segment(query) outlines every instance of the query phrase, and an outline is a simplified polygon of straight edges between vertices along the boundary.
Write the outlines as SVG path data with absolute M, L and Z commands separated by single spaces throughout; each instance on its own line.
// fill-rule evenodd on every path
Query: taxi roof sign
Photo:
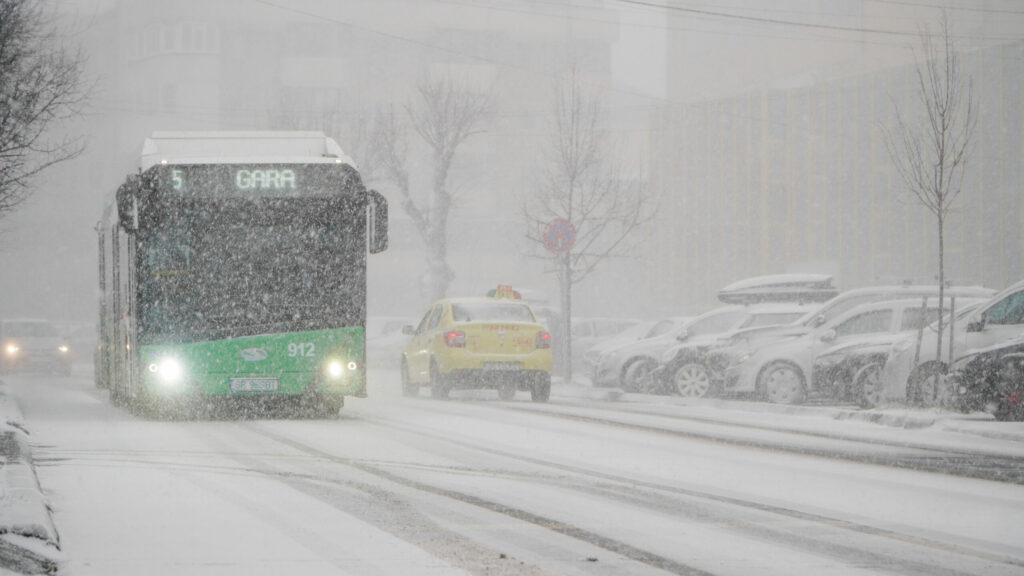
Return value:
M 511 285 L 498 285 L 496 289 L 492 289 L 486 294 L 490 297 L 497 298 L 503 298 L 519 300 L 521 297 L 520 293 L 514 290 Z

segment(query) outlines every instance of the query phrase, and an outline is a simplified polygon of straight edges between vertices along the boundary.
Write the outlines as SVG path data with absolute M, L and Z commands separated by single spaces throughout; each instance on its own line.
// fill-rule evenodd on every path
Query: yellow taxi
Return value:
M 528 304 L 517 297 L 517 293 L 506 286 L 501 286 L 488 297 L 445 298 L 435 302 L 425 314 L 417 327 L 407 326 L 402 330 L 411 337 L 403 349 L 401 360 L 402 392 L 407 396 L 417 396 L 421 386 L 430 386 L 432 397 L 445 399 L 452 388 L 495 388 L 502 400 L 512 400 L 517 390 L 530 390 L 532 401 L 543 402 L 549 400 L 551 383 L 550 376 L 552 360 L 550 334 L 539 321 Z

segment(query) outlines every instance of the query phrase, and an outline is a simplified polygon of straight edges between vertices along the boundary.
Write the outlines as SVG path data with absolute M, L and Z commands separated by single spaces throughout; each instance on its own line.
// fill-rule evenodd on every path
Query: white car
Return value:
M 754 306 L 729 305 L 716 308 L 680 324 L 668 332 L 662 335 L 622 345 L 603 354 L 593 365 L 591 377 L 594 386 L 618 386 L 629 392 L 651 392 L 660 391 L 648 388 L 654 382 L 650 375 L 659 364 L 666 350 L 677 346 L 682 342 L 694 342 L 749 325 L 752 320 Z
M 802 402 L 807 396 L 816 394 L 811 377 L 814 362 L 818 354 L 830 348 L 837 347 L 869 334 L 895 333 L 919 326 L 925 317 L 937 318 L 939 311 L 936 299 L 929 303 L 923 318 L 921 298 L 877 302 L 857 306 L 801 336 L 782 340 L 763 346 L 726 370 L 726 387 L 730 392 L 747 393 L 755 392 L 772 402 L 790 404 Z
M 672 317 L 654 321 L 642 322 L 624 330 L 616 335 L 597 342 L 586 351 L 584 356 L 588 377 L 593 374 L 600 362 L 601 357 L 607 352 L 618 348 L 624 345 L 634 343 L 641 340 L 657 337 L 667 333 L 675 329 L 693 317 Z
M 33 372 L 52 372 L 64 375 L 71 375 L 71 361 L 70 348 L 60 336 L 55 326 L 47 320 L 39 319 L 11 319 L 0 321 L 0 372 L 26 371 Z
M 895 343 L 882 371 L 882 378 L 885 384 L 885 398 L 893 400 L 904 400 L 916 404 L 930 404 L 942 403 L 944 377 L 948 371 L 950 352 L 950 337 L 952 333 L 952 352 L 954 358 L 962 356 L 972 350 L 984 348 L 1021 336 L 1024 332 L 1024 281 L 1018 281 L 980 305 L 965 307 L 957 312 L 953 322 L 944 325 L 941 351 L 937 350 L 937 325 L 930 326 L 923 331 L 919 347 L 916 334 Z
M 677 344 L 664 352 L 659 365 L 650 376 L 655 380 L 651 383 L 642 382 L 637 387 L 666 390 L 685 397 L 701 397 L 721 392 L 722 374 L 713 363 L 708 363 L 709 353 L 732 343 L 738 335 L 764 327 L 790 324 L 821 306 L 817 304 L 783 303 L 752 304 L 746 308 L 751 316 L 738 328 L 707 338 L 693 338 Z
M 842 292 L 793 324 L 782 326 L 772 326 L 744 331 L 735 335 L 732 340 L 710 354 L 709 360 L 725 373 L 724 392 L 754 390 L 757 373 L 752 371 L 750 366 L 741 366 L 762 347 L 774 345 L 780 341 L 803 336 L 851 309 L 862 304 L 910 298 L 937 297 L 939 286 L 919 285 L 896 285 L 863 287 Z M 996 294 L 996 290 L 980 287 L 953 286 L 945 289 L 945 295 L 950 297 L 989 298 Z

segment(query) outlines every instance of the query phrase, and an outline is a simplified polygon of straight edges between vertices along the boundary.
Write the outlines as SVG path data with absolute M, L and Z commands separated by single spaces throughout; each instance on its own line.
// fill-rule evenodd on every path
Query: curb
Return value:
M 1024 443 L 1024 427 L 1003 427 L 996 429 L 985 425 L 994 422 L 990 415 L 978 413 L 965 414 L 935 410 L 917 411 L 901 407 L 861 409 L 827 405 L 785 405 L 718 398 L 696 399 L 686 399 L 675 397 L 667 397 L 673 403 L 691 406 L 697 404 L 712 407 L 719 407 L 751 412 L 820 417 L 840 421 L 852 421 L 870 423 L 894 428 L 915 429 L 935 428 L 948 432 L 978 436 L 996 440 Z M 592 387 L 589 383 L 576 379 L 570 384 L 558 379 L 553 392 L 566 396 L 586 398 L 591 400 L 629 402 L 631 394 L 616 388 Z
M 26 574 L 43 574 L 55 572 L 62 558 L 59 535 L 52 517 L 52 512 L 42 492 L 32 459 L 29 437 L 20 409 L 11 397 L 4 392 L 2 379 L 0 381 L 0 567 Z

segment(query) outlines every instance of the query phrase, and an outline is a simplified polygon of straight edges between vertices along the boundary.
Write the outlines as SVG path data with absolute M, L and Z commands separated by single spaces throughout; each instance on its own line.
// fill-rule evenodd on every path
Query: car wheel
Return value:
M 550 399 L 551 386 L 550 373 L 543 373 L 536 378 L 531 387 L 531 400 L 534 402 L 546 402 Z
M 861 406 L 867 408 L 874 408 L 881 404 L 884 392 L 884 382 L 882 376 L 882 364 L 876 362 L 872 362 L 860 368 L 853 377 L 854 390 L 858 391 Z
M 622 380 L 622 390 L 629 392 L 636 392 L 651 393 L 655 391 L 656 387 L 653 381 L 653 371 L 656 366 L 653 361 L 646 359 L 642 359 L 632 362 L 624 373 Z
M 408 367 L 405 359 L 403 358 L 401 362 L 401 370 L 400 368 L 402 390 L 403 396 L 410 397 L 418 396 L 419 392 L 419 384 L 411 381 L 408 371 Z
M 999 369 L 997 375 L 998 381 L 996 386 L 999 396 L 993 416 L 1000 421 L 1019 421 L 1024 420 L 1024 370 L 1014 362 L 1005 362 Z
M 445 399 L 449 397 L 450 385 L 447 378 L 441 374 L 435 362 L 432 361 L 430 367 L 430 376 L 431 396 L 436 399 Z
M 501 382 L 497 388 L 499 399 L 503 401 L 510 401 L 514 399 L 517 388 L 515 382 Z
M 806 393 L 803 374 L 798 367 L 788 362 L 774 362 L 763 370 L 759 379 L 760 388 L 769 402 L 780 404 L 798 404 L 802 402 Z
M 908 378 L 906 397 L 908 403 L 917 406 L 939 406 L 951 404 L 952 399 L 952 392 L 947 374 L 947 366 L 940 362 L 930 362 L 917 367 Z
M 710 378 L 708 372 L 704 366 L 698 363 L 693 362 L 684 364 L 674 371 L 672 380 L 674 389 L 681 397 L 696 398 L 705 397 L 708 393 L 710 389 Z

